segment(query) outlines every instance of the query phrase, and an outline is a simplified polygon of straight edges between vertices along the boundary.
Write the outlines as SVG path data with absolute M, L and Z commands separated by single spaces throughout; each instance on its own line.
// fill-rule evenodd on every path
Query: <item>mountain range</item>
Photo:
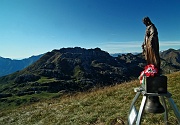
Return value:
M 34 62 L 38 60 L 43 54 L 35 56 L 31 56 L 31 57 L 20 60 L 18 60 L 7 58 L 0 57 L 0 77 L 3 76 L 10 74 L 19 70 L 21 70 L 32 64 Z
M 103 86 L 119 84 L 126 81 L 130 81 L 137 78 L 140 74 L 146 64 L 146 62 L 142 54 L 138 54 L 134 55 L 130 53 L 126 54 L 122 54 L 117 57 L 114 57 L 99 48 L 92 49 L 88 49 L 77 47 L 73 48 L 63 48 L 59 50 L 54 50 L 45 54 L 36 57 L 37 61 L 34 62 L 30 65 L 23 69 L 9 75 L 4 76 L 0 78 L 0 84 L 2 85 L 0 88 L 0 98 L 2 98 L 14 95 L 19 96 L 44 92 L 58 92 L 63 91 L 68 92 L 81 91 L 85 91 L 90 89 Z M 178 50 L 170 49 L 160 53 L 161 59 L 161 65 L 162 73 L 165 74 L 175 72 L 180 70 L 180 51 Z
M 23 69 L 35 62 L 43 56 L 43 54 L 39 54 L 41 55 L 31 56 L 31 57 L 19 60 L 16 59 L 4 58 L 0 56 L 0 77 L 3 76 L 8 75 L 12 73 Z M 168 50 L 160 52 L 160 56 L 162 60 L 163 58 L 166 62 L 170 63 L 175 66 L 180 66 L 180 61 L 179 57 L 180 53 L 180 48 L 179 50 L 169 49 Z M 123 55 L 127 55 L 129 53 L 113 53 L 115 54 L 110 54 L 111 56 L 116 57 Z M 133 55 L 137 55 L 141 53 L 132 53 Z

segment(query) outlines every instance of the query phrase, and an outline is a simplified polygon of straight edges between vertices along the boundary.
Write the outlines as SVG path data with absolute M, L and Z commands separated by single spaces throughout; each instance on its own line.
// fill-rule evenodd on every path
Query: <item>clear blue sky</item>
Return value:
M 141 45 L 144 39 L 145 26 L 142 22 L 142 18 L 145 16 L 149 16 L 152 21 L 156 26 L 159 32 L 160 50 L 165 50 L 171 48 L 180 49 L 180 0 L 0 0 L 0 56 L 16 59 L 19 58 L 24 58 L 48 52 L 54 49 L 59 49 L 65 47 L 73 47 L 94 48 L 98 47 L 105 51 L 111 53 L 134 52 L 141 52 Z

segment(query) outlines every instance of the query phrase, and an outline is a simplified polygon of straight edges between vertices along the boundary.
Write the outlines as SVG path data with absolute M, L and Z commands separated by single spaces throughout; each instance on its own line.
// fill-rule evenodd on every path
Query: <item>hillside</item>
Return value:
M 0 77 L 3 76 L 10 74 L 19 70 L 21 70 L 25 68 L 33 63 L 39 59 L 42 55 L 37 55 L 39 56 L 32 56 L 28 58 L 20 60 L 12 60 L 14 59 L 0 57 Z
M 12 109 L 10 108 L 1 110 L 0 115 L 0 124 L 11 125 L 30 125 L 34 124 L 43 125 L 86 125 L 84 124 L 91 125 L 117 125 L 117 118 L 120 119 L 126 123 L 128 111 L 132 100 L 135 95 L 133 88 L 138 87 L 140 81 L 136 80 L 134 81 L 128 82 L 110 87 L 105 87 L 100 89 L 94 90 L 88 92 L 84 92 L 73 94 L 60 95 L 62 94 L 58 92 L 58 95 L 51 96 L 51 98 L 42 100 L 42 101 L 35 103 L 26 105 Z M 167 75 L 168 77 L 168 91 L 173 95 L 172 97 L 176 104 L 180 110 L 180 101 L 179 99 L 180 95 L 179 91 L 180 85 L 180 71 L 172 74 Z M 164 125 L 163 120 L 164 114 L 147 114 L 147 113 L 143 116 L 142 125 Z M 167 102 L 169 121 L 169 125 L 177 125 L 177 121 L 172 110 Z M 42 94 L 39 98 L 37 93 L 36 96 L 26 96 L 26 98 L 19 97 L 19 100 L 24 99 L 31 98 L 33 100 L 43 97 Z M 140 106 L 141 96 L 136 104 L 137 108 Z M 43 96 L 48 96 L 47 94 Z
M 45 91 L 51 92 L 68 91 L 85 91 L 93 87 L 109 85 L 122 82 L 128 80 L 129 74 L 127 69 L 124 65 L 104 51 L 98 48 L 92 49 L 85 49 L 77 47 L 73 48 L 63 48 L 59 50 L 54 50 L 47 53 L 43 56 L 37 61 L 23 70 L 17 72 L 13 74 L 0 78 L 0 83 L 4 85 L 4 87 L 1 87 L 0 90 L 1 93 L 9 93 L 15 95 L 19 95 L 32 94 L 36 91 L 40 92 Z
M 160 53 L 161 58 L 165 60 L 169 63 L 171 63 L 171 64 L 176 66 L 179 67 L 180 67 L 180 50 L 169 49 Z
M 6 76 L 0 78 L 0 98 L 15 96 L 34 95 L 32 94 L 47 92 L 51 93 L 64 92 L 75 92 L 86 91 L 90 89 L 95 88 L 123 83 L 123 82 L 132 80 L 137 78 L 142 70 L 146 63 L 141 54 L 134 55 L 130 53 L 126 54 L 119 55 L 118 57 L 113 57 L 108 53 L 104 51 L 99 48 L 91 49 L 86 49 L 78 47 L 73 48 L 63 48 L 59 50 L 54 50 L 45 54 L 38 60 L 34 63 L 26 68 L 22 70 Z M 161 61 L 161 66 L 163 74 L 175 72 L 180 70 L 177 65 L 170 63 L 163 59 Z

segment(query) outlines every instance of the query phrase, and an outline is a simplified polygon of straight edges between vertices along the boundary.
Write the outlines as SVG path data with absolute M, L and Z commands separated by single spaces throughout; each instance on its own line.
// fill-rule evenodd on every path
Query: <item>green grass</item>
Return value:
M 11 125 L 71 125 L 114 125 L 117 120 L 115 119 L 120 118 L 126 123 L 129 109 L 133 98 L 136 94 L 133 90 L 134 88 L 139 86 L 139 81 L 135 80 L 127 83 L 122 84 L 90 91 L 91 92 L 86 92 L 71 94 L 67 94 L 62 96 L 50 95 L 44 93 L 44 98 L 47 97 L 47 98 L 39 102 L 15 108 L 16 109 L 2 110 L 0 113 L 0 124 Z M 180 85 L 180 71 L 172 74 L 168 75 L 168 91 L 173 95 L 172 97 L 176 104 L 179 109 L 180 107 L 180 101 L 179 99 L 180 95 L 179 91 Z M 145 113 L 142 120 L 142 125 L 163 125 L 163 114 L 149 114 Z M 175 116 L 172 110 L 168 104 L 169 123 L 172 125 L 177 125 L 177 121 Z M 137 109 L 140 105 L 142 96 L 138 100 L 137 105 L 136 103 Z M 40 97 L 43 95 L 35 95 Z M 55 96 L 57 98 L 51 98 Z
M 38 83 L 51 82 L 56 81 L 54 78 L 42 77 L 37 81 Z
M 51 93 L 43 92 L 39 94 L 28 95 L 20 96 L 14 96 L 3 99 L 1 99 L 0 106 L 0 111 L 2 112 L 8 110 L 12 110 L 22 106 L 26 106 L 32 104 L 36 102 L 39 102 L 41 99 L 41 101 L 53 98 L 58 98 L 63 94 L 59 93 Z

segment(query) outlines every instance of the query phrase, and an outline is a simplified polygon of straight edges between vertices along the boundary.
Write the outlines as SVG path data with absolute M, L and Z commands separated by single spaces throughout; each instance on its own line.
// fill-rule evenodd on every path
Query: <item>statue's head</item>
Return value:
M 142 21 L 143 21 L 143 23 L 147 26 L 151 25 L 152 23 L 149 17 L 144 17 Z

